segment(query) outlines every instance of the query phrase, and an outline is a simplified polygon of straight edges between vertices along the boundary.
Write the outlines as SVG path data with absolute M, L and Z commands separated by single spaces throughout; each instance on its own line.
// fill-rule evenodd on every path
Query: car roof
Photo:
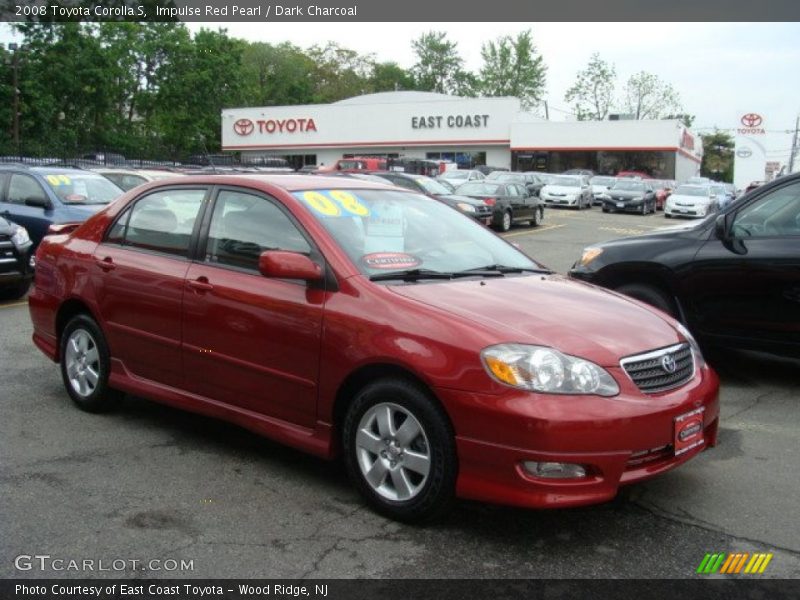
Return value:
M 91 170 L 66 167 L 31 166 L 15 164 L 17 165 L 0 164 L 0 170 L 8 170 L 25 171 L 33 173 L 39 173 L 56 174 L 60 173 L 67 174 L 86 174 L 99 176 L 99 174 Z
M 252 173 L 238 173 L 229 175 L 199 174 L 190 174 L 180 179 L 180 185 L 193 184 L 219 184 L 246 185 L 255 182 L 271 185 L 282 189 L 288 192 L 319 189 L 396 189 L 389 183 L 384 184 L 355 178 L 336 176 L 306 175 L 294 173 L 276 174 Z M 155 186 L 167 185 L 172 186 L 179 182 L 163 180 L 150 185 Z

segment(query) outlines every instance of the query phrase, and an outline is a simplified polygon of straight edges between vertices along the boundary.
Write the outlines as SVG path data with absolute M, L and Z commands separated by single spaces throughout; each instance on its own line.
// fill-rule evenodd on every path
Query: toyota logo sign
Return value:
M 661 361 L 661 365 L 663 369 L 666 373 L 671 374 L 675 372 L 677 368 L 676 362 L 673 356 L 668 354 L 662 357 Z
M 249 119 L 244 118 L 238 120 L 233 124 L 233 128 L 236 134 L 241 136 L 245 136 L 251 134 L 254 130 L 254 123 Z
M 747 128 L 756 128 L 760 126 L 763 122 L 763 118 L 759 114 L 753 113 L 747 113 L 741 117 L 741 124 Z
M 736 155 L 741 158 L 749 158 L 753 154 L 752 150 L 748 147 L 745 146 L 740 148 L 736 151 Z

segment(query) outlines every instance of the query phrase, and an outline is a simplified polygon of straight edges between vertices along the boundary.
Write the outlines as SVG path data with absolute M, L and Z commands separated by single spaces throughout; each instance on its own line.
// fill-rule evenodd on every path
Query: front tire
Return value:
M 447 417 L 436 401 L 411 382 L 398 378 L 374 381 L 358 393 L 346 413 L 342 434 L 345 464 L 351 481 L 365 499 L 375 510 L 388 517 L 405 522 L 418 522 L 433 519 L 445 511 L 454 499 L 457 470 L 457 459 L 453 432 Z
M 93 413 L 102 412 L 112 409 L 120 399 L 121 393 L 108 387 L 108 381 L 110 370 L 110 355 L 104 335 L 95 321 L 90 316 L 82 314 L 74 317 L 69 321 L 61 335 L 61 373 L 66 390 L 75 404 L 82 410 Z
M 510 211 L 505 211 L 502 216 L 501 220 L 500 229 L 503 232 L 507 232 L 511 229 L 512 223 L 512 216 Z
M 31 281 L 30 280 L 12 285 L 4 289 L 0 289 L 0 300 L 17 300 L 23 297 L 28 291 L 31 285 Z

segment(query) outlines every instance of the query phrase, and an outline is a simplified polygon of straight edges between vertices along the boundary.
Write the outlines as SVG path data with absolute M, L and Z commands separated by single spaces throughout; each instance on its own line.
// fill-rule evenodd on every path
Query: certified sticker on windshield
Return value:
M 406 269 L 414 268 L 420 265 L 421 261 L 412 255 L 406 253 L 394 252 L 376 252 L 362 256 L 361 260 L 365 266 L 371 269 L 389 270 Z

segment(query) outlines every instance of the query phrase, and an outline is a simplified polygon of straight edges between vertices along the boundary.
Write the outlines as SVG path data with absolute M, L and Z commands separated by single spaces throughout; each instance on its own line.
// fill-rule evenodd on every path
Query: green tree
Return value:
M 658 76 L 642 71 L 629 78 L 624 91 L 624 105 L 627 112 L 633 115 L 635 119 L 660 119 L 666 114 L 683 112 L 678 94 L 671 85 L 663 81 Z
M 258 42 L 249 44 L 245 47 L 242 58 L 244 81 L 244 104 L 256 106 L 277 105 L 306 104 L 314 101 L 315 87 L 312 76 L 315 66 L 312 60 L 299 48 L 287 42 L 276 45 Z
M 734 150 L 735 143 L 732 136 L 725 132 L 715 130 L 713 133 L 701 136 L 703 147 L 703 156 L 701 166 L 701 175 L 709 177 L 715 180 L 729 182 L 733 182 Z
M 352 50 L 343 47 L 333 42 L 328 42 L 323 46 L 315 45 L 308 49 L 307 53 L 314 66 L 311 76 L 314 86 L 314 102 L 323 103 L 328 103 L 363 94 L 370 91 L 369 82 L 372 71 L 373 59 L 371 55 L 363 56 Z
M 578 72 L 576 80 L 572 87 L 565 93 L 565 101 L 572 103 L 573 109 L 579 120 L 605 120 L 613 103 L 616 74 L 614 65 L 602 60 L 598 53 L 594 53 L 591 57 L 586 69 Z
M 450 94 L 467 89 L 475 81 L 465 74 L 463 67 L 463 60 L 457 52 L 457 44 L 446 39 L 447 34 L 443 32 L 431 31 L 423 34 L 411 43 L 418 62 L 411 68 L 418 89 L 428 91 Z
M 695 115 L 691 115 L 686 113 L 679 113 L 675 114 L 671 114 L 661 117 L 666 120 L 678 120 L 682 122 L 687 128 L 691 128 L 693 124 L 695 119 Z
M 228 37 L 225 30 L 213 31 L 202 28 L 192 40 L 186 38 L 174 49 L 168 63 L 164 65 L 163 79 L 157 92 L 153 115 L 153 128 L 150 132 L 156 145 L 165 147 L 170 153 L 177 156 L 207 150 L 213 153 L 220 148 L 220 115 L 223 108 L 241 105 L 244 92 L 243 88 L 244 74 L 242 58 L 246 42 Z
M 483 59 L 483 66 L 480 71 L 479 86 L 485 96 L 513 96 L 519 98 L 523 108 L 528 109 L 540 102 L 545 91 L 546 67 L 533 42 L 531 31 L 527 30 L 518 34 L 516 38 L 506 35 L 482 45 L 481 55 Z
M 369 82 L 369 86 L 372 92 L 396 91 L 405 90 L 414 90 L 416 86 L 413 75 L 408 71 L 404 69 L 394 62 L 384 62 L 382 63 L 373 63 Z

